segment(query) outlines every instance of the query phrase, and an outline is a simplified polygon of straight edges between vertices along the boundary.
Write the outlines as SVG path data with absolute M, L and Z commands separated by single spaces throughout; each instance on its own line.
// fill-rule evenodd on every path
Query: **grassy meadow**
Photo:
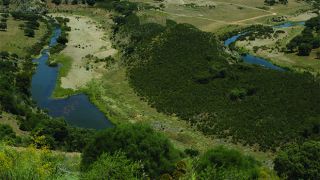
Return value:
M 0 46 L 0 51 L 7 51 L 12 53 L 16 53 L 19 56 L 25 56 L 31 52 L 28 52 L 28 48 L 29 48 L 36 44 L 47 32 L 47 27 L 43 22 L 39 22 L 40 24 L 39 30 L 35 30 L 35 37 L 31 38 L 24 35 L 24 31 L 18 26 L 25 23 L 22 21 L 14 20 L 14 19 L 10 17 L 7 22 L 8 27 L 7 31 L 0 31 L 0 37 L 1 41 Z

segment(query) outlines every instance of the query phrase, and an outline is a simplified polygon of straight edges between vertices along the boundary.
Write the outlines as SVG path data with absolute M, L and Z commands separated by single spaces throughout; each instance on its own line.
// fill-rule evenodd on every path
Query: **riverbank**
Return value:
M 69 41 L 65 49 L 58 56 L 54 57 L 58 62 L 62 62 L 62 70 L 59 74 L 59 82 L 56 87 L 53 96 L 59 98 L 63 97 L 65 93 L 69 94 L 80 89 L 86 85 L 86 84 L 94 79 L 101 78 L 102 74 L 104 71 L 104 63 L 90 63 L 90 59 L 87 57 L 95 57 L 99 59 L 103 59 L 107 57 L 112 56 L 116 53 L 116 50 L 112 48 L 108 37 L 97 22 L 90 18 L 85 16 L 66 14 L 61 14 L 57 13 L 52 15 L 66 18 L 70 19 L 67 25 L 71 27 L 71 30 L 68 37 Z
M 286 27 L 286 26 L 279 28 L 275 28 L 275 33 L 271 34 L 271 38 L 257 38 L 254 40 L 247 39 L 238 41 L 235 43 L 236 48 L 241 49 L 255 56 L 260 57 L 266 59 L 276 65 L 290 69 L 300 72 L 304 72 L 306 71 L 316 75 L 316 74 L 320 73 L 320 62 L 317 58 L 317 53 L 320 49 L 313 49 L 309 56 L 299 56 L 295 53 L 289 53 L 285 52 L 286 46 L 290 41 L 290 40 L 299 35 L 303 31 L 304 27 L 299 25 L 295 26 Z

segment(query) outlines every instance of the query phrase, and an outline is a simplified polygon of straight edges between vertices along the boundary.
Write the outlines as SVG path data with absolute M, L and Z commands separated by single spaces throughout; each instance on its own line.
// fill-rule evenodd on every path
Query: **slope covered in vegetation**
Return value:
M 311 130 L 319 124 L 318 116 L 320 109 L 317 105 L 320 97 L 320 87 L 318 81 L 308 73 L 300 74 L 292 72 L 280 72 L 241 63 L 234 63 L 228 55 L 224 53 L 223 49 L 212 34 L 203 32 L 189 25 L 179 24 L 169 21 L 166 28 L 155 24 L 140 24 L 138 18 L 133 15 L 129 15 L 124 18 L 120 17 L 114 18 L 118 25 L 114 28 L 115 34 L 115 40 L 126 56 L 130 81 L 137 93 L 145 98 L 149 103 L 160 111 L 169 114 L 175 114 L 191 123 L 208 135 L 216 135 L 227 138 L 231 136 L 233 140 L 253 145 L 258 144 L 263 149 L 275 148 L 290 141 L 298 141 L 313 137 L 318 133 Z M 120 37 L 130 35 L 130 43 L 121 44 Z

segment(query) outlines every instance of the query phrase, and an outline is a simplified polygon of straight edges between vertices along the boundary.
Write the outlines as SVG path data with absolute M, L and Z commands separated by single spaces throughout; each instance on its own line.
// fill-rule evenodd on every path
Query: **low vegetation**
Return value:
M 76 177 L 78 170 L 79 156 L 75 155 L 68 155 L 61 153 L 56 153 L 49 151 L 46 149 L 35 149 L 34 147 L 24 148 L 15 148 L 6 146 L 1 144 L 0 147 L 0 179 L 64 179 L 68 179 Z

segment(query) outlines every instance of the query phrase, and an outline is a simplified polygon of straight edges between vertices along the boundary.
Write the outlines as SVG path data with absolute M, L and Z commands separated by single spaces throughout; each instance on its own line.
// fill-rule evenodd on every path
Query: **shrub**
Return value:
M 25 36 L 32 37 L 34 37 L 35 33 L 33 29 L 28 28 L 24 30 Z
M 203 155 L 200 157 L 199 161 L 194 164 L 196 172 L 197 178 L 202 179 L 213 179 L 217 180 L 230 179 L 258 179 L 259 173 L 259 163 L 252 158 L 253 157 L 243 155 L 239 152 L 235 150 L 229 149 L 222 147 L 217 147 L 217 148 L 209 150 Z
M 110 155 L 106 153 L 100 156 L 98 160 L 93 163 L 89 168 L 90 170 L 82 174 L 82 179 L 86 180 L 107 179 L 124 179 L 137 180 L 141 178 L 142 171 L 142 167 L 139 163 L 128 160 L 124 154 L 122 153 L 115 153 L 114 155 Z
M 12 130 L 11 126 L 7 125 L 0 124 L 0 141 L 15 141 L 16 137 L 16 135 L 14 131 Z
M 26 149 L 15 150 L 15 149 L 0 145 L 0 179 L 19 179 L 23 180 L 34 179 L 56 179 L 60 178 L 62 179 L 66 179 L 66 177 L 71 177 L 69 173 L 76 169 L 73 167 L 68 165 L 65 161 L 66 157 L 62 155 L 55 154 L 45 149 L 37 150 L 31 147 Z
M 81 166 L 84 171 L 100 157 L 104 153 L 108 153 L 112 155 L 119 151 L 124 152 L 128 159 L 135 161 L 141 161 L 145 171 L 152 177 L 156 177 L 163 173 L 170 172 L 174 169 L 174 163 L 178 161 L 180 157 L 179 151 L 175 150 L 169 140 L 162 135 L 156 132 L 149 127 L 145 125 L 141 124 L 135 124 L 133 125 L 121 125 L 115 128 L 111 129 L 107 129 L 97 134 L 94 139 L 85 149 L 83 153 L 82 158 Z
M 277 171 L 278 175 L 286 179 L 296 180 L 301 179 L 318 179 L 320 176 L 320 141 L 309 141 L 299 145 L 295 144 L 288 147 L 283 150 L 284 151 L 279 152 L 274 162 L 274 169 Z

